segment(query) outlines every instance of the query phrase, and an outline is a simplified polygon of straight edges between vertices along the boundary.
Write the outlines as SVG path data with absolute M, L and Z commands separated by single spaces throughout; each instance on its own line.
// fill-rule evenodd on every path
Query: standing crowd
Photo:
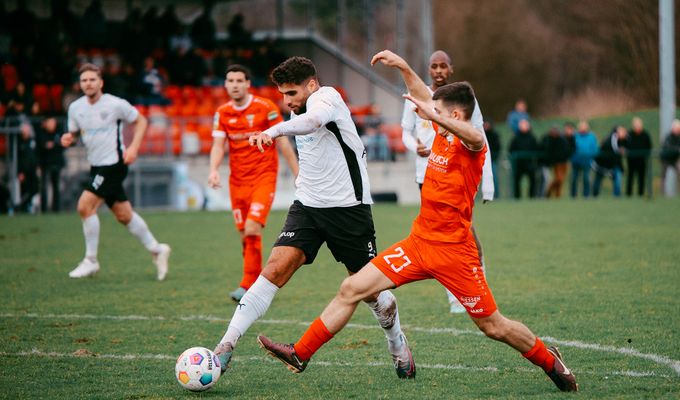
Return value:
M 625 196 L 652 194 L 648 190 L 652 155 L 652 139 L 641 118 L 633 117 L 630 128 L 616 124 L 600 142 L 586 120 L 581 120 L 576 125 L 571 122 L 565 122 L 560 132 L 560 126 L 554 126 L 539 140 L 532 130 L 532 126 L 524 101 L 520 100 L 509 114 L 507 122 L 513 136 L 509 146 L 509 158 L 511 166 L 513 197 L 519 200 L 523 194 L 522 188 L 524 177 L 528 182 L 528 198 L 560 198 L 570 164 L 569 191 L 571 198 L 600 196 L 603 180 L 611 180 L 613 196 L 621 197 L 625 177 Z M 669 133 L 663 143 L 660 154 L 665 195 L 671 197 L 676 195 L 679 165 L 680 145 L 680 121 L 675 120 Z M 488 122 L 485 129 L 489 143 L 498 142 L 498 134 Z M 497 156 L 493 160 L 497 164 Z

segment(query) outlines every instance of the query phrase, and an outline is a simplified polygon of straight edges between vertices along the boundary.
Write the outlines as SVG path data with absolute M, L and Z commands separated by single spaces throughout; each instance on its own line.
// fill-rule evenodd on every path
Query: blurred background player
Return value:
M 86 249 L 85 257 L 76 268 L 69 273 L 70 278 L 82 278 L 96 274 L 100 268 L 97 258 L 100 226 L 97 210 L 105 202 L 119 222 L 127 227 L 130 233 L 136 237 L 152 255 L 157 269 L 157 280 L 164 280 L 168 270 L 168 260 L 171 250 L 168 244 L 159 244 L 150 231 L 145 221 L 133 210 L 122 185 L 128 171 L 128 166 L 135 161 L 147 126 L 147 119 L 125 100 L 102 92 L 103 82 L 100 67 L 87 63 L 80 68 L 80 88 L 85 94 L 68 107 L 68 132 L 61 136 L 62 147 L 69 147 L 79 135 L 87 150 L 87 158 L 91 165 L 90 180 L 79 199 L 77 208 L 82 220 Z M 130 146 L 126 148 L 123 142 L 122 121 L 131 124 L 134 130 L 134 135 Z
M 275 146 L 268 147 L 264 153 L 248 144 L 248 137 L 283 121 L 279 109 L 271 100 L 250 94 L 251 74 L 247 68 L 241 65 L 235 64 L 228 67 L 226 74 L 225 87 L 231 100 L 217 109 L 214 118 L 213 143 L 210 155 L 210 173 L 208 179 L 209 187 L 216 188 L 221 187 L 219 168 L 225 154 L 225 139 L 228 139 L 230 176 L 229 187 L 232 209 L 235 225 L 241 236 L 244 262 L 242 279 L 239 285 L 229 296 L 237 303 L 258 277 L 262 268 L 262 229 L 266 222 L 275 195 L 278 170 L 278 158 L 277 147 L 287 162 L 294 176 L 298 173 L 297 158 L 287 137 L 278 138 Z
M 237 342 L 254 322 L 264 315 L 277 292 L 302 265 L 312 263 L 324 241 L 336 260 L 343 263 L 350 275 L 358 271 L 376 255 L 375 233 L 371 208 L 372 201 L 366 166 L 366 153 L 347 106 L 338 91 L 332 87 L 320 85 L 314 64 L 305 57 L 290 57 L 271 72 L 272 80 L 282 94 L 284 102 L 292 111 L 291 120 L 273 126 L 258 135 L 250 137 L 249 141 L 263 152 L 279 136 L 296 136 L 300 170 L 296 182 L 296 199 L 290 208 L 284 225 L 263 271 L 241 300 L 222 339 L 215 349 L 215 353 L 220 357 L 222 369 L 226 370 Z M 395 296 L 387 290 L 364 298 L 385 333 L 396 372 L 400 378 L 412 378 L 416 372 L 406 339 L 401 329 Z
M 406 148 L 417 155 L 415 162 L 416 168 L 416 182 L 421 190 L 423 184 L 428 161 L 435 135 L 434 129 L 431 121 L 420 118 L 415 111 L 415 105 L 406 98 L 401 123 L 402 129 L 402 140 Z M 431 84 L 428 88 L 432 94 L 437 89 L 447 84 L 454 71 L 450 57 L 447 53 L 441 50 L 437 50 L 430 56 L 428 69 L 431 80 Z M 482 179 L 483 202 L 493 201 L 495 192 L 493 172 L 491 164 L 492 160 L 489 146 L 487 146 L 486 157 L 484 163 L 484 171 Z M 451 313 L 464 313 L 465 309 L 455 297 L 448 290 L 446 291 Z M 476 99 L 472 122 L 476 129 L 484 130 L 484 119 Z M 480 261 L 486 272 L 483 256 L 482 247 L 473 227 L 472 231 L 477 243 Z
M 269 354 L 283 362 L 292 372 L 303 372 L 312 355 L 347 324 L 360 301 L 368 295 L 416 281 L 427 279 L 435 279 L 459 296 L 473 321 L 487 337 L 509 344 L 534 364 L 540 366 L 561 391 L 577 391 L 578 387 L 574 376 L 562 361 L 559 351 L 555 347 L 548 348 L 522 323 L 508 319 L 500 314 L 486 280 L 479 270 L 480 265 L 474 241 L 470 231 L 475 196 L 481 179 L 485 144 L 484 134 L 469 123 L 475 102 L 473 90 L 468 83 L 462 82 L 446 85 L 431 95 L 422 81 L 402 58 L 387 50 L 375 55 L 370 63 L 380 62 L 400 70 L 410 93 L 409 97 L 418 108 L 422 116 L 439 124 L 438 134 L 434 142 L 423 189 L 422 204 L 409 236 L 380 253 L 356 274 L 345 279 L 337 295 L 295 345 L 276 343 L 263 336 L 258 336 L 258 342 Z

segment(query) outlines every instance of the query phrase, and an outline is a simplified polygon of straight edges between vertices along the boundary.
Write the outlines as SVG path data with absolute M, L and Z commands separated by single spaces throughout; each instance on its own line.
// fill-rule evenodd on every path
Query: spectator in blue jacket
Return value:
M 506 122 L 508 126 L 512 131 L 514 136 L 518 135 L 520 131 L 519 125 L 521 120 L 526 120 L 531 122 L 529 113 L 527 111 L 527 106 L 526 102 L 522 99 L 518 99 L 513 110 L 508 113 Z
M 591 130 L 587 121 L 583 120 L 578 123 L 578 130 L 575 136 L 575 151 L 571 157 L 572 168 L 571 183 L 571 196 L 575 198 L 578 194 L 578 185 L 579 175 L 582 175 L 582 181 L 583 189 L 582 193 L 584 197 L 589 197 L 590 193 L 590 172 L 591 164 L 594 158 L 598 153 L 599 148 L 597 139 L 595 135 Z

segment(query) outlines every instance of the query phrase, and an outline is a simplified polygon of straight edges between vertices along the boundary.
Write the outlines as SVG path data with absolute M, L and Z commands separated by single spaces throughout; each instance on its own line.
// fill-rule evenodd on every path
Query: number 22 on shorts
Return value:
M 395 253 L 389 254 L 383 256 L 384 261 L 392 268 L 394 272 L 398 273 L 407 266 L 411 264 L 411 261 L 408 256 L 406 256 L 404 251 L 401 246 L 394 248 Z M 401 265 L 397 265 L 398 262 Z M 394 261 L 391 259 L 395 259 Z

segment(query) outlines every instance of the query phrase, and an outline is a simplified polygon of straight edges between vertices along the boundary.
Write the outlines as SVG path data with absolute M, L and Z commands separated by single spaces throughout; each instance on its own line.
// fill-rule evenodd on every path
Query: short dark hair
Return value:
M 467 121 L 471 118 L 475 105 L 475 97 L 474 92 L 471 86 L 468 82 L 455 82 L 442 86 L 435 91 L 432 97 L 433 100 L 442 100 L 446 106 L 456 106 L 461 107 L 464 113 L 464 117 Z
M 100 79 L 101 77 L 102 79 L 102 72 L 100 67 L 92 63 L 84 63 L 79 69 L 79 75 L 80 75 L 85 72 L 91 71 L 97 73 Z
M 240 64 L 233 64 L 229 66 L 228 67 L 225 74 L 225 75 L 231 72 L 240 72 L 244 73 L 246 81 L 250 81 L 251 79 L 251 75 L 252 75 L 250 71 L 247 67 Z
M 566 127 L 575 128 L 575 124 L 572 122 L 568 121 L 564 123 L 565 128 Z
M 276 67 L 271 73 L 270 78 L 275 85 L 280 86 L 284 84 L 293 84 L 297 85 L 301 84 L 310 78 L 316 78 L 317 74 L 316 69 L 312 61 L 304 57 L 295 56 L 290 58 L 289 58 Z

